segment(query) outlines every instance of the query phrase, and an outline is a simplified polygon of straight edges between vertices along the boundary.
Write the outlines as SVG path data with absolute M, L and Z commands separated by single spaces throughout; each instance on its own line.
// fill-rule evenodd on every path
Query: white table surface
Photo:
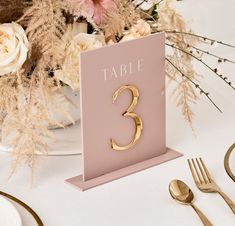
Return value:
M 235 225 L 235 217 L 222 199 L 217 194 L 206 194 L 199 191 L 195 186 L 188 168 L 186 160 L 188 158 L 201 156 L 206 162 L 216 181 L 227 194 L 235 201 L 235 183 L 230 180 L 223 167 L 223 158 L 226 150 L 235 140 L 235 93 L 209 72 L 203 70 L 205 78 L 203 85 L 209 90 L 223 110 L 223 114 L 218 113 L 204 98 L 198 105 L 193 107 L 196 114 L 194 124 L 196 137 L 192 132 L 174 105 L 172 100 L 168 100 L 167 109 L 167 146 L 183 152 L 186 156 L 104 185 L 82 193 L 65 183 L 64 180 L 81 173 L 81 156 L 55 157 L 40 157 L 40 163 L 36 176 L 36 182 L 32 188 L 30 184 L 30 170 L 24 166 L 8 181 L 11 157 L 5 153 L 0 153 L 0 189 L 18 197 L 33 207 L 42 219 L 46 226 L 171 226 L 175 225 L 184 226 L 196 226 L 201 224 L 199 219 L 190 207 L 179 205 L 171 199 L 168 193 L 168 186 L 170 181 L 176 178 L 184 180 L 192 189 L 195 193 L 195 203 L 205 213 L 215 226 L 229 226 Z M 186 0 L 177 4 L 179 9 L 188 20 L 192 21 L 191 26 L 199 33 L 227 41 L 235 44 L 235 29 L 234 0 L 196 0 Z M 217 50 L 223 55 L 235 58 L 235 50 L 221 48 Z M 20 208 L 25 226 L 34 226 L 31 218 Z M 235 66 L 227 69 L 230 73 L 231 80 L 235 82 Z

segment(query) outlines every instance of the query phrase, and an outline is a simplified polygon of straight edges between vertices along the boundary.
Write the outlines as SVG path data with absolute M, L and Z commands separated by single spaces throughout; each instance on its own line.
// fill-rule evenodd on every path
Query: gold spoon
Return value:
M 204 225 L 205 226 L 213 226 L 212 224 L 202 212 L 192 203 L 194 198 L 194 195 L 190 188 L 183 182 L 179 180 L 174 180 L 170 183 L 169 187 L 169 191 L 173 199 L 182 204 L 189 205 L 193 208 L 198 215 Z

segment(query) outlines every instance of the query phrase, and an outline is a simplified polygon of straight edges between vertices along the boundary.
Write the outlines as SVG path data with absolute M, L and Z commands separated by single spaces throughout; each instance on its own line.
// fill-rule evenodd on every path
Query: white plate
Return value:
M 14 206 L 6 199 L 4 197 L 0 196 L 0 226 L 22 226 L 22 221 L 20 216 L 18 212 Z
M 52 130 L 55 136 L 55 140 L 50 140 L 49 143 L 49 151 L 48 155 L 62 155 L 60 156 L 67 155 L 74 155 L 81 154 L 81 133 L 80 122 L 75 123 L 77 124 L 64 128 L 66 129 L 58 129 Z M 0 151 L 9 152 L 12 150 L 0 144 Z M 37 154 L 41 155 L 40 153 Z

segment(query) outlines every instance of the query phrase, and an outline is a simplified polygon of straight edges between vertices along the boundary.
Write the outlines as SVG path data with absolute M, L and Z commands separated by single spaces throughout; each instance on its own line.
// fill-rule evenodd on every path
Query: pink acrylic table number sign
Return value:
M 82 190 L 88 189 L 156 165 L 181 156 L 181 154 L 166 147 L 165 130 L 165 40 L 164 32 L 135 40 L 125 42 L 91 51 L 81 53 L 81 118 L 83 171 L 82 175 L 66 180 L 70 183 Z

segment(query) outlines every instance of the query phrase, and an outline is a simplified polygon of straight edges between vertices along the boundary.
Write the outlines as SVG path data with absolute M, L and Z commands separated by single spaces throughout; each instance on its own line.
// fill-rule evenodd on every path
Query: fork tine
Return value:
M 194 159 L 191 159 L 194 167 L 194 169 L 196 173 L 199 180 L 200 184 L 203 184 L 203 179 L 201 178 L 201 174 L 199 173 L 198 168 L 195 163 Z
M 195 183 L 197 184 L 201 184 L 200 178 L 199 178 L 197 173 L 196 172 L 195 168 L 192 163 L 192 159 L 190 160 L 191 159 L 186 160 L 188 161 L 188 164 L 192 175 Z
M 199 181 L 196 175 L 192 165 L 189 159 L 187 160 L 188 162 L 188 164 L 193 178 L 195 183 L 198 184 L 199 184 Z
M 203 179 L 205 183 L 209 182 L 209 180 L 204 170 L 202 169 L 205 167 L 202 167 L 197 157 L 196 160 L 196 161 L 199 169 L 201 173 Z
M 202 159 L 203 158 L 199 158 L 202 165 L 207 176 L 209 182 L 211 183 L 212 182 L 212 178 L 207 168 Z

